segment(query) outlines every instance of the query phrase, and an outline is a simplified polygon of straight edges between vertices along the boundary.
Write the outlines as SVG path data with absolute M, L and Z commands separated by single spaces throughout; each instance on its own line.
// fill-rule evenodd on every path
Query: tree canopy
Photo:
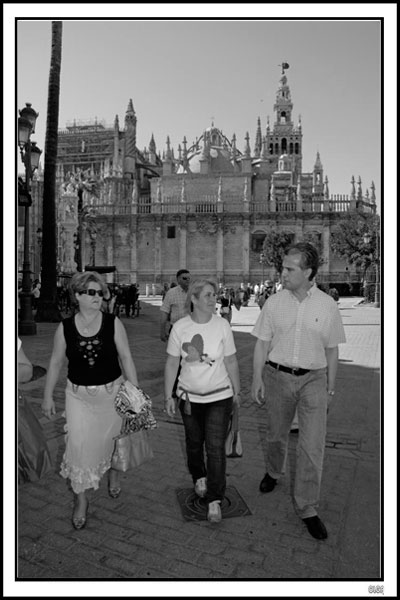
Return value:
M 332 252 L 338 257 L 345 260 L 349 263 L 361 267 L 364 274 L 371 265 L 379 260 L 379 254 L 378 239 L 380 223 L 379 216 L 374 214 L 369 214 L 359 213 L 349 215 L 345 218 L 340 220 L 339 225 L 331 234 L 330 244 Z
M 274 266 L 277 272 L 281 274 L 284 255 L 287 248 L 294 243 L 294 234 L 282 231 L 280 232 L 272 231 L 265 236 L 261 259 L 264 264 L 268 264 Z M 313 233 L 311 232 L 304 235 L 304 239 L 302 241 L 312 243 L 319 253 L 319 265 L 323 264 L 324 260 L 322 254 L 322 246 L 320 237 Z
M 266 235 L 263 246 L 263 250 L 261 256 L 261 261 L 274 267 L 279 274 L 282 270 L 283 257 L 285 249 L 293 243 L 294 235 L 285 231 L 278 232 L 272 231 Z

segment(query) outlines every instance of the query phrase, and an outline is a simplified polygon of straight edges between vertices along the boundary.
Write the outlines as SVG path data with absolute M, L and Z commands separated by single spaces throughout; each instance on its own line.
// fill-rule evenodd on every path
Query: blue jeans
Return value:
M 203 404 L 191 402 L 191 414 L 187 415 L 184 411 L 184 401 L 179 404 L 185 430 L 186 446 L 188 468 L 194 482 L 200 478 L 207 477 L 207 493 L 205 498 L 207 503 L 217 500 L 223 500 L 226 487 L 226 464 L 225 443 L 227 435 L 230 416 L 232 412 L 233 398 L 231 397 L 226 399 Z M 204 447 L 207 459 L 205 464 Z
M 292 421 L 297 407 L 299 427 L 299 434 L 296 457 L 296 468 L 294 492 L 294 498 L 297 511 L 301 518 L 308 518 L 316 515 L 319 501 L 324 455 L 326 431 L 327 401 L 327 382 L 326 369 L 313 370 L 304 375 L 296 376 L 276 370 L 267 364 L 264 369 L 264 376 L 266 391 L 267 429 L 267 470 L 270 476 L 277 479 L 284 474 L 287 456 L 288 440 Z

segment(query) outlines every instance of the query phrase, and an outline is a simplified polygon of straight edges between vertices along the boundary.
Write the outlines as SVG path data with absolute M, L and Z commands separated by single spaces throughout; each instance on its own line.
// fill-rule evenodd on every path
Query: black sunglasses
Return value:
M 103 291 L 99 290 L 91 289 L 90 289 L 83 291 L 79 292 L 79 294 L 87 294 L 90 296 L 94 296 L 98 293 L 99 297 L 103 297 L 104 296 Z
M 181 279 L 186 280 L 190 280 L 190 276 L 181 276 Z

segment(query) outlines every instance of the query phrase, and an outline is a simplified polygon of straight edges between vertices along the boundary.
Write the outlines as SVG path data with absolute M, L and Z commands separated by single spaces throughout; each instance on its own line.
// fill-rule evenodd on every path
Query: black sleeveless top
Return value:
M 75 323 L 75 316 L 63 319 L 64 335 L 66 342 L 66 355 L 68 359 L 68 378 L 73 384 L 86 386 L 93 385 L 102 385 L 116 380 L 121 374 L 121 370 L 114 338 L 115 315 L 102 313 L 102 323 L 97 334 L 87 337 L 82 336 L 77 329 Z

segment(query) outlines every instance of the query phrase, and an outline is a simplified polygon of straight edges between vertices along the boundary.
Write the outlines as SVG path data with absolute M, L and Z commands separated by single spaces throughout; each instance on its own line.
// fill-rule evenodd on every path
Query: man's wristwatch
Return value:
M 328 395 L 333 396 L 335 395 L 335 391 L 333 390 L 328 390 Z

